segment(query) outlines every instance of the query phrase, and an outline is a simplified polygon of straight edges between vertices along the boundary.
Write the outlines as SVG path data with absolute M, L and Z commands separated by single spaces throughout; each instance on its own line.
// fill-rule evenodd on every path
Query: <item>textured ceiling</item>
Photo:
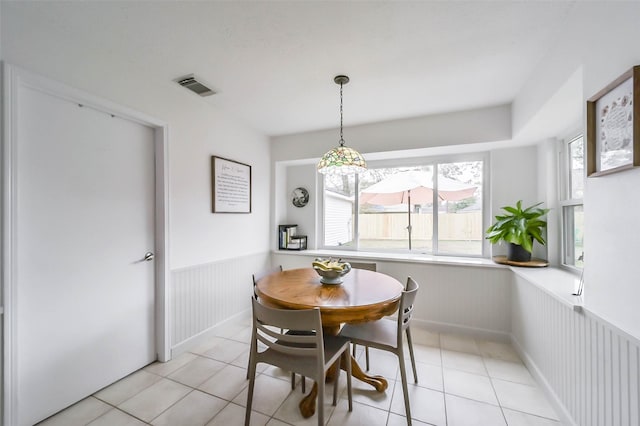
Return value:
M 468 109 L 511 102 L 556 40 L 573 2 L 281 2 L 179 2 L 21 2 L 2 5 L 11 15 L 72 40 L 76 48 L 91 51 L 101 60 L 116 61 L 135 78 L 146 78 L 157 84 L 170 84 L 178 76 L 193 73 L 220 93 L 204 100 L 233 114 L 252 127 L 268 135 L 280 135 L 338 126 L 339 88 L 333 82 L 334 75 L 344 73 L 352 78 L 344 90 L 345 125 L 350 125 Z

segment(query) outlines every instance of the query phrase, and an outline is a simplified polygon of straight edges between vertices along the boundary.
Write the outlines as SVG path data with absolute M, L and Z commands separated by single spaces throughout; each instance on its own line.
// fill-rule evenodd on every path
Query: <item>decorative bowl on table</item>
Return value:
M 351 265 L 346 262 L 336 261 L 331 258 L 327 259 L 317 258 L 312 263 L 313 267 L 320 276 L 320 282 L 324 284 L 341 284 L 343 281 L 342 277 L 351 271 Z

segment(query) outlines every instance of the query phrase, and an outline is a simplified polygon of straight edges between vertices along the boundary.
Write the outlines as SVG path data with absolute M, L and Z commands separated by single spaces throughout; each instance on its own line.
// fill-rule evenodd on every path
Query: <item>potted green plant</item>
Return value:
M 521 199 L 514 206 L 505 206 L 501 208 L 507 213 L 502 215 L 497 215 L 495 223 L 488 228 L 486 232 L 486 237 L 493 245 L 502 241 L 509 243 L 507 259 L 511 261 L 526 262 L 530 261 L 533 244 L 534 239 L 544 246 L 546 242 L 543 235 L 543 229 L 547 227 L 547 222 L 541 219 L 550 209 L 539 208 L 542 202 L 523 209 Z

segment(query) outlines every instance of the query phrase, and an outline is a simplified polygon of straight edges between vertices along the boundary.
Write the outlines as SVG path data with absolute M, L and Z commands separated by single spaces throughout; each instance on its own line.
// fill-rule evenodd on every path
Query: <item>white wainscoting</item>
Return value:
M 250 307 L 249 299 L 252 293 L 252 274 L 270 266 L 270 254 L 266 252 L 177 269 L 171 272 L 171 346 L 173 355 L 183 351 L 213 330 L 219 324 L 245 314 Z
M 571 305 L 559 300 L 515 273 L 512 293 L 512 340 L 532 373 L 555 401 L 558 411 L 566 424 L 576 424 L 582 426 L 640 426 L 640 342 L 588 311 L 576 312 Z
M 505 268 L 462 266 L 375 260 L 378 271 L 391 275 L 404 282 L 409 274 L 422 285 L 416 305 L 416 324 L 441 332 L 460 332 L 484 338 L 511 339 L 528 367 L 554 403 L 563 423 L 584 426 L 640 426 L 640 342 L 588 311 L 576 312 L 571 304 Z M 283 253 L 262 253 L 172 271 L 171 296 L 172 351 L 174 355 L 183 351 L 226 321 L 232 321 L 248 312 L 252 272 L 280 263 L 286 269 L 308 266 L 313 256 Z

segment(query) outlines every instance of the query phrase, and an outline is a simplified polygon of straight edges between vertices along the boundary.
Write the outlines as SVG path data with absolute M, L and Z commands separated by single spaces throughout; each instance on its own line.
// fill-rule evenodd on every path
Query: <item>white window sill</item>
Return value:
M 509 268 L 505 265 L 497 264 L 490 259 L 470 257 L 442 256 L 437 256 L 425 254 L 394 253 L 380 252 L 349 251 L 341 250 L 303 250 L 299 251 L 291 250 L 274 250 L 276 254 L 305 256 L 320 257 L 329 257 L 349 259 L 357 259 L 378 261 L 419 263 L 445 265 L 500 268 Z
M 511 270 L 518 276 L 539 288 L 562 303 L 571 307 L 574 311 L 581 312 L 583 307 L 583 296 L 575 296 L 571 294 L 578 288 L 580 277 L 568 271 L 554 267 L 536 268 L 511 267 Z
M 572 296 L 579 283 L 579 276 L 566 270 L 554 267 L 534 268 L 517 267 L 498 264 L 489 259 L 483 258 L 444 256 L 437 256 L 425 254 L 391 253 L 334 250 L 274 250 L 274 254 L 314 257 L 326 257 L 391 262 L 403 262 L 457 266 L 510 269 L 515 274 L 541 289 L 560 302 L 568 306 L 575 311 L 580 312 L 583 308 L 583 296 Z

